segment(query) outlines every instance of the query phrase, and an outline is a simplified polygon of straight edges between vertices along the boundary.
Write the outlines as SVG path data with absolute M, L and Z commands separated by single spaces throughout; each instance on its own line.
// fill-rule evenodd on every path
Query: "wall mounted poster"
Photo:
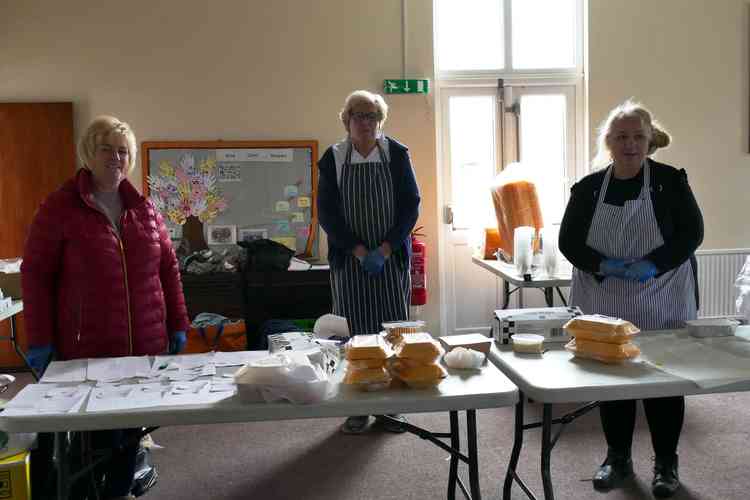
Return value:
M 318 230 L 316 201 L 318 141 L 183 141 L 153 142 L 147 141 L 142 144 L 143 190 L 163 214 L 168 226 L 185 237 L 203 234 L 208 245 L 226 245 L 249 239 L 282 239 L 302 257 L 314 258 L 318 255 Z M 184 231 L 186 223 L 191 226 L 191 231 Z

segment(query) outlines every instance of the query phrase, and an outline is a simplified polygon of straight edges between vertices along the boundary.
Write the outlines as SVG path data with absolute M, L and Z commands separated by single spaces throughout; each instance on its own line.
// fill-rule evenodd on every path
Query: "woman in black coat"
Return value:
M 652 118 L 650 112 L 639 104 L 628 101 L 613 110 L 600 128 L 599 149 L 595 164 L 606 165 L 604 169 L 589 175 L 573 186 L 560 231 L 559 248 L 574 267 L 570 302 L 588 314 L 602 314 L 628 320 L 644 331 L 681 328 L 685 320 L 695 319 L 698 307 L 697 271 L 694 253 L 703 240 L 703 224 L 702 215 L 688 183 L 685 171 L 652 160 L 649 155 L 670 143 L 671 138 Z M 652 490 L 656 497 L 671 497 L 679 487 L 677 447 L 684 417 L 684 396 L 642 400 L 656 454 Z M 593 482 L 595 489 L 606 490 L 618 485 L 633 473 L 631 446 L 636 414 L 636 401 L 604 401 L 600 407 L 601 420 L 608 447 L 607 457 L 595 474 Z

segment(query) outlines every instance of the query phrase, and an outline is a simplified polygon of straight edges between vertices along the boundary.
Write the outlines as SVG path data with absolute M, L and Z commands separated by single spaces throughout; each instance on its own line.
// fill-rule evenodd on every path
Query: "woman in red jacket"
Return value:
M 77 145 L 82 168 L 57 191 L 48 196 L 35 216 L 27 239 L 21 268 L 26 331 L 30 348 L 27 358 L 34 369 L 41 372 L 53 355 L 59 360 L 86 358 L 153 355 L 169 352 L 178 353 L 184 345 L 188 322 L 177 260 L 160 213 L 126 178 L 134 167 L 137 147 L 135 137 L 129 125 L 113 117 L 104 116 L 94 119 Z M 137 442 L 112 463 L 104 498 L 128 497 L 132 480 Z M 112 431 L 115 435 L 111 440 L 120 440 L 122 432 Z

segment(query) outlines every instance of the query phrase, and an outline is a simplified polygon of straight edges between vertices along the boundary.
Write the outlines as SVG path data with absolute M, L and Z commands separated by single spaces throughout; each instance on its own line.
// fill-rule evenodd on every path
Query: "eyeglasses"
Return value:
M 375 122 L 379 121 L 380 115 L 376 112 L 352 112 L 349 116 L 359 122 L 363 122 L 367 121 L 371 122 Z

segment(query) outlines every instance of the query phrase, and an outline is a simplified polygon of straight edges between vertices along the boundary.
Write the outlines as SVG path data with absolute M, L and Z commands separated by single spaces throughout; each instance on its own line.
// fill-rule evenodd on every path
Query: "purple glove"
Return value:
M 643 259 L 645 260 L 640 260 L 628 266 L 625 274 L 625 278 L 643 283 L 656 276 L 658 272 L 657 268 L 651 261 Z
M 606 277 L 612 276 L 619 278 L 625 278 L 627 269 L 626 265 L 624 260 L 620 259 L 604 259 L 600 264 L 599 273 Z

